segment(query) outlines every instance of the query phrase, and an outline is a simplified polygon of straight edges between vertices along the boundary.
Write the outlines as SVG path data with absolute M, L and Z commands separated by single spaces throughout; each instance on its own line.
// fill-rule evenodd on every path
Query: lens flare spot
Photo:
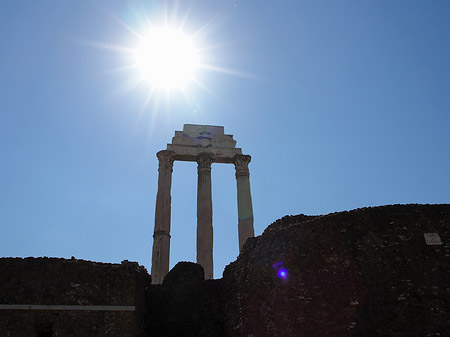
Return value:
M 287 278 L 287 271 L 284 269 L 280 269 L 277 274 L 278 274 L 278 277 L 283 279 Z
M 283 261 L 280 261 L 272 265 L 272 266 L 276 271 L 277 278 L 278 277 L 282 279 L 286 279 L 288 277 L 288 273 L 286 269 L 283 266 Z

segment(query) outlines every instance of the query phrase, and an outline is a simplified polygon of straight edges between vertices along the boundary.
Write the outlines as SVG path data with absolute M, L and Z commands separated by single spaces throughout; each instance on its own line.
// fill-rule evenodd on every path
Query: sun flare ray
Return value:
M 157 111 L 165 111 L 165 118 L 170 118 L 170 109 L 174 107 L 176 101 L 180 99 L 187 104 L 187 109 L 194 113 L 202 90 L 221 102 L 221 98 L 209 84 L 210 74 L 218 73 L 245 78 L 255 78 L 249 74 L 219 65 L 214 54 L 225 52 L 233 48 L 233 44 L 221 42 L 207 43 L 210 34 L 219 23 L 220 15 L 210 18 L 202 24 L 192 27 L 188 19 L 192 5 L 182 7 L 177 0 L 171 8 L 166 1 L 161 9 L 159 17 L 146 10 L 143 5 L 138 11 L 132 9 L 130 14 L 136 14 L 127 21 L 108 13 L 130 36 L 130 43 L 121 44 L 95 41 L 80 41 L 82 43 L 98 49 L 116 53 L 127 60 L 123 66 L 114 67 L 100 74 L 105 75 L 124 72 L 130 73 L 130 77 L 122 82 L 122 85 L 111 93 L 111 98 L 116 98 L 135 90 L 144 92 L 143 103 L 138 110 L 139 121 L 146 111 L 151 111 L 152 124 L 158 118 Z M 184 11 L 179 10 L 184 7 Z
M 110 51 L 125 54 L 134 54 L 135 52 L 135 48 L 130 47 L 118 44 L 109 43 L 109 42 L 79 39 L 77 41 L 80 45 L 84 45 L 93 48 L 97 49 Z
M 246 78 L 256 78 L 250 74 L 248 74 L 230 69 L 222 67 L 215 66 L 208 64 L 203 63 L 199 63 L 198 66 L 200 68 L 206 69 L 208 70 L 222 73 L 239 77 Z
M 127 24 L 122 20 L 115 15 L 110 12 L 108 12 L 109 16 L 123 27 L 129 31 L 134 37 L 139 38 L 140 36 L 140 34 L 129 25 Z
M 206 92 L 208 93 L 212 96 L 219 100 L 221 100 L 219 96 L 204 84 L 196 78 L 194 78 L 193 81 L 196 85 Z

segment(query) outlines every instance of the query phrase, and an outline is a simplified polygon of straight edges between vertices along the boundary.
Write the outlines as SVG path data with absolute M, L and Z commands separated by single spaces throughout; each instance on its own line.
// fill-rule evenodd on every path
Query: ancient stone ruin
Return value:
M 248 165 L 251 159 L 250 155 L 243 155 L 241 149 L 236 147 L 236 142 L 231 135 L 224 134 L 224 127 L 218 126 L 185 124 L 182 131 L 176 131 L 171 144 L 167 144 L 167 150 L 163 150 L 157 153 L 159 164 L 158 190 L 156 203 L 154 236 L 151 271 L 153 284 L 161 284 L 169 269 L 170 243 L 171 195 L 171 187 L 173 164 L 174 160 L 198 162 L 197 219 L 197 261 L 204 269 L 206 279 L 213 279 L 213 236 L 212 213 L 211 178 L 211 163 L 230 163 L 235 165 L 237 186 L 239 249 L 241 250 L 246 240 L 250 237 L 254 237 L 253 214 Z
M 262 235 L 247 240 L 238 258 L 225 268 L 222 279 L 204 280 L 203 267 L 191 262 L 179 262 L 166 276 L 161 285 L 152 285 L 147 271 L 136 263 L 108 264 L 73 259 L 37 258 L 0 258 L 0 336 L 29 337 L 95 337 L 99 336 L 124 337 L 275 337 L 373 337 L 441 337 L 450 335 L 450 205 L 391 205 L 316 216 L 297 215 L 283 217 L 266 228 Z
M 283 217 L 266 228 L 261 236 L 254 237 L 253 217 L 248 168 L 250 156 L 242 154 L 231 135 L 225 135 L 223 127 L 186 124 L 182 132 L 178 130 L 167 149 L 158 153 L 159 171 L 151 276 L 143 266 L 125 260 L 119 265 L 71 259 L 44 258 L 0 258 L 0 337 L 95 337 L 99 336 L 142 337 L 349 337 L 353 336 L 410 337 L 427 337 L 450 336 L 450 205 L 392 205 L 314 216 L 301 215 Z M 198 162 L 197 263 L 181 262 L 169 271 L 171 195 L 171 178 L 174 159 Z M 225 268 L 222 279 L 213 280 L 212 233 L 211 166 L 214 162 L 234 164 L 236 168 L 240 255 Z
M 177 337 L 181 336 L 212 337 L 349 337 L 353 336 L 412 337 L 441 337 L 450 335 L 450 205 L 392 205 L 314 216 L 299 215 L 283 217 L 267 227 L 262 235 L 248 239 L 237 259 L 225 268 L 222 279 L 205 281 L 201 265 L 190 262 L 179 262 L 166 276 L 161 285 L 153 285 L 145 269 L 136 263 L 109 264 L 72 259 L 26 258 L 0 258 L 0 336 L 29 337 L 91 337 L 104 336 L 137 337 Z

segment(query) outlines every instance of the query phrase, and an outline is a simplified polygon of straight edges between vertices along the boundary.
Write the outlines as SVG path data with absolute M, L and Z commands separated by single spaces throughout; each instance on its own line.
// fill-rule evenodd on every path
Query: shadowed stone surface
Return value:
M 191 285 L 195 286 L 201 284 L 205 279 L 204 275 L 204 271 L 201 265 L 195 263 L 189 262 L 179 262 L 168 274 L 164 280 L 163 285 L 171 287 L 176 287 L 186 285 Z
M 222 280 L 204 280 L 204 272 L 202 267 L 198 264 L 187 262 L 180 262 L 167 274 L 162 285 L 153 285 L 150 289 L 148 296 L 148 302 L 149 314 L 148 318 L 149 326 L 149 336 L 161 336 L 168 337 L 191 336 L 207 337 L 214 336 L 220 337 L 226 335 L 223 326 L 224 315 L 223 308 L 223 300 L 221 297 L 221 288 Z
M 124 305 L 136 303 L 137 312 L 81 312 L 0 310 L 0 336 L 147 336 L 202 336 L 255 337 L 352 336 L 427 337 L 450 336 L 450 205 L 394 205 L 360 209 L 321 216 L 287 216 L 271 224 L 262 235 L 248 240 L 237 260 L 226 267 L 222 280 L 205 280 L 202 266 L 187 262 L 179 263 L 168 273 L 162 285 L 151 285 L 145 270 L 134 263 L 118 265 L 59 259 L 0 259 L 0 304 L 21 304 L 25 301 L 38 304 L 111 304 Z M 282 277 L 281 271 L 286 271 L 286 277 Z
M 263 235 L 253 239 L 249 239 L 237 260 L 226 268 L 224 275 L 224 290 L 228 295 L 225 311 L 227 315 L 226 330 L 229 336 L 425 336 L 450 336 L 450 264 L 449 251 L 450 205 L 395 205 L 381 207 L 367 208 L 315 217 L 301 216 L 289 216 L 275 222 L 264 231 Z M 438 233 L 443 245 L 430 246 L 425 243 L 424 233 Z M 276 276 L 280 261 L 288 273 L 285 280 Z
M 0 336 L 22 337 L 79 336 L 122 336 L 126 337 L 143 336 L 144 320 L 147 316 L 146 309 L 144 305 L 146 288 L 150 285 L 150 278 L 145 269 L 134 262 L 124 261 L 120 264 L 99 263 L 75 259 L 45 258 L 0 258 L 0 304 L 70 305 L 103 306 L 136 306 L 136 311 L 70 311 L 48 310 L 0 310 Z

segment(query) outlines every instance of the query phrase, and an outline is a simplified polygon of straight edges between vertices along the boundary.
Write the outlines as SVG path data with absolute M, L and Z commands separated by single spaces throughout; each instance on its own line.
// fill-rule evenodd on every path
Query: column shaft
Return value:
M 254 228 L 253 224 L 254 220 L 253 215 L 252 201 L 250 189 L 249 172 L 248 165 L 251 159 L 251 157 L 247 155 L 236 155 L 235 160 L 237 187 L 238 218 L 239 246 L 240 253 L 244 244 L 249 237 L 254 237 Z
M 152 256 L 152 265 L 151 270 L 152 284 L 161 284 L 165 276 L 169 270 L 170 244 L 170 229 L 171 207 L 171 189 L 173 165 L 173 152 L 169 151 L 161 151 L 156 154 L 159 160 L 159 167 L 158 188 L 155 212 L 155 222 L 153 247 Z
M 205 275 L 205 279 L 213 279 L 213 238 L 212 215 L 212 202 L 211 179 L 211 165 L 213 161 L 213 155 L 206 153 L 200 155 L 197 160 L 198 164 L 198 182 L 197 205 L 197 261 L 204 269 Z

